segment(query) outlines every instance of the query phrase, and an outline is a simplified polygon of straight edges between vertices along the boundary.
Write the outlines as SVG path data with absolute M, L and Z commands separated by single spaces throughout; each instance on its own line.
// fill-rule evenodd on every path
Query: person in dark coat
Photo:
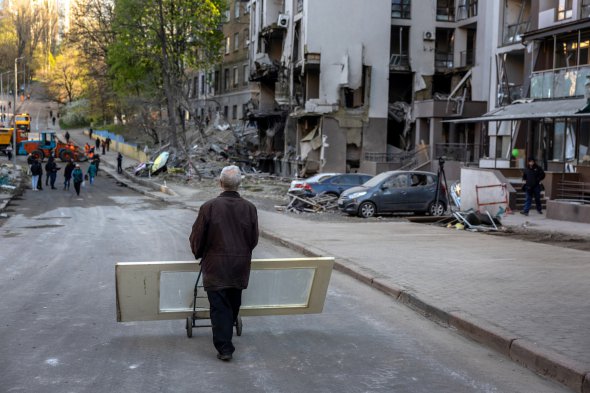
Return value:
M 101 145 L 102 151 L 102 155 L 103 155 L 107 154 L 105 152 L 107 144 L 105 139 L 104 141 L 102 141 Z
M 72 173 L 75 168 L 75 165 L 72 159 L 67 164 L 64 169 L 64 190 L 69 190 L 70 186 L 71 176 L 72 178 Z
M 35 191 L 42 189 L 39 185 L 40 181 L 39 181 L 42 176 L 42 167 L 41 163 L 37 160 L 33 158 L 32 161 L 31 165 L 32 183 L 32 190 Z
M 110 147 L 111 141 L 110 137 L 107 136 L 106 141 L 105 139 L 106 147 L 107 151 L 110 151 Z
M 99 138 L 97 137 L 95 141 L 95 150 L 98 151 L 100 147 L 100 143 L 101 143 Z
M 79 196 L 80 195 L 80 191 L 81 185 L 83 181 L 84 176 L 79 164 L 76 164 L 74 169 L 72 173 L 72 178 L 74 183 L 74 187 L 77 195 Z
M 66 143 L 69 143 L 70 137 L 70 135 L 68 131 L 66 131 L 65 135 Z
M 92 162 L 95 164 L 96 168 L 97 175 L 98 177 L 98 173 L 101 160 L 99 154 L 97 154 L 93 157 Z
M 121 153 L 119 152 L 117 156 L 117 173 L 122 173 L 122 163 L 123 157 Z
M 203 204 L 200 209 L 189 239 L 192 252 L 196 259 L 201 258 L 201 269 L 203 276 L 203 285 L 209 300 L 214 345 L 218 352 L 219 360 L 230 361 L 235 348 L 232 342 L 233 327 L 237 319 L 241 303 L 242 290 L 247 288 L 249 279 L 252 253 L 258 242 L 258 222 L 256 206 L 241 197 L 237 191 L 241 181 L 240 169 L 236 166 L 223 167 L 220 177 L 220 185 L 223 191 L 219 196 Z
M 49 183 L 51 187 L 51 189 L 56 189 L 55 184 L 57 172 L 60 169 L 55 162 L 55 160 L 53 157 L 49 157 L 48 161 L 45 167 L 47 174 L 48 179 L 49 177 Z
M 523 180 L 526 182 L 523 188 L 526 193 L 526 198 L 524 208 L 520 213 L 527 216 L 531 207 L 533 198 L 534 196 L 537 212 L 542 215 L 541 192 L 541 181 L 545 178 L 545 174 L 542 168 L 537 165 L 534 157 L 528 158 L 528 162 L 523 174 Z

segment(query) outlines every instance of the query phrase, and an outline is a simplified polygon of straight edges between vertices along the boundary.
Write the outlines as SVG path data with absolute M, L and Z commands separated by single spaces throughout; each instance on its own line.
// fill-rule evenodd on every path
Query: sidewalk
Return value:
M 537 372 L 560 381 L 576 392 L 590 393 L 590 340 L 587 333 L 590 329 L 590 253 L 581 251 L 512 239 L 406 222 L 358 222 L 347 224 L 306 221 L 288 214 L 259 210 L 261 235 L 278 241 L 307 255 L 333 256 L 337 259 L 336 269 L 380 290 L 436 321 L 448 325 Z M 139 186 L 116 174 L 116 152 L 101 157 L 105 169 L 141 192 L 170 203 L 181 203 L 196 210 L 202 202 L 197 190 L 174 185 L 174 195 L 153 190 L 160 186 L 151 182 Z M 522 225 L 528 222 L 528 228 L 575 234 L 590 234 L 590 225 L 549 220 L 543 217 L 512 215 L 503 220 L 507 225 Z M 89 138 L 72 135 L 82 143 Z M 125 167 L 133 164 L 125 159 Z

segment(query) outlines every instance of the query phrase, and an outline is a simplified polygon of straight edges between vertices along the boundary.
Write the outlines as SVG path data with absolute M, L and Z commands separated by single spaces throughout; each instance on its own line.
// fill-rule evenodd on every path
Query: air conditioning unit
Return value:
M 285 14 L 279 14 L 279 15 L 277 23 L 278 27 L 285 28 L 287 28 L 289 23 L 289 16 Z
M 423 34 L 423 40 L 426 41 L 434 41 L 435 39 L 435 33 L 432 31 L 425 31 Z

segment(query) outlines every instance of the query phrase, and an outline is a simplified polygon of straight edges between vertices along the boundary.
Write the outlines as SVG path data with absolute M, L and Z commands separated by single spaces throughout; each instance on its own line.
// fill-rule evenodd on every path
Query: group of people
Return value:
M 69 190 L 72 182 L 76 193 L 79 196 L 83 184 L 86 178 L 88 179 L 90 184 L 93 184 L 98 172 L 98 165 L 95 160 L 91 161 L 85 176 L 82 170 L 80 164 L 74 163 L 74 160 L 69 160 L 64 169 L 64 177 L 63 190 Z M 31 187 L 33 191 L 43 190 L 42 180 L 43 176 L 43 168 L 42 161 L 29 153 L 27 160 L 32 181 Z M 50 156 L 45 166 L 45 171 L 46 175 L 45 182 L 45 186 L 51 187 L 51 189 L 57 189 L 55 186 L 58 171 L 62 168 L 58 167 L 54 157 Z

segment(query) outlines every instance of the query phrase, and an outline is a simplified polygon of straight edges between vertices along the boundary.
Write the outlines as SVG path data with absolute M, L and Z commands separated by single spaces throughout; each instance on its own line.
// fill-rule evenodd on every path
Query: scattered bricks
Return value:
M 402 293 L 402 289 L 390 283 L 384 282 L 380 279 L 379 278 L 375 278 L 374 280 L 373 278 L 372 286 L 376 289 L 394 298 L 394 299 L 398 299 L 401 293 Z
M 510 358 L 530 369 L 540 374 L 551 378 L 563 384 L 576 392 L 583 392 L 582 385 L 586 372 L 577 364 L 568 359 L 562 355 L 546 350 L 542 349 L 536 344 L 525 339 L 517 339 L 512 344 L 510 350 Z
M 405 291 L 402 291 L 399 296 L 398 300 L 404 304 L 417 311 L 433 321 L 441 323 L 448 325 L 450 317 L 450 314 L 446 311 L 434 306 L 435 302 L 423 300 L 419 298 L 415 295 Z
M 510 353 L 510 345 L 515 338 L 513 334 L 503 329 L 488 322 L 478 320 L 471 315 L 460 311 L 455 311 L 450 313 L 449 325 L 453 327 L 463 334 L 497 352 L 509 357 Z

